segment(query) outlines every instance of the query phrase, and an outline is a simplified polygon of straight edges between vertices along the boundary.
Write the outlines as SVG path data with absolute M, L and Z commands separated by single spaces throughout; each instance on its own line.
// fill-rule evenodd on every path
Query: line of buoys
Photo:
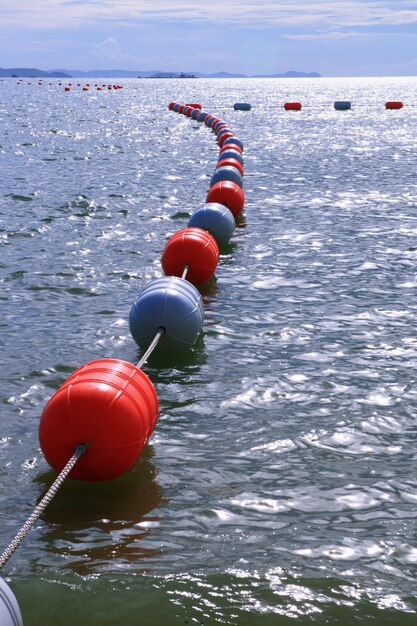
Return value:
M 96 83 L 95 87 L 97 91 L 102 91 L 102 87 L 103 88 L 107 87 L 108 90 L 114 90 L 123 89 L 123 85 L 102 85 L 101 87 L 97 84 Z M 81 87 L 82 92 L 83 91 L 89 91 L 90 89 L 90 84 L 87 83 L 87 84 L 83 86 L 79 83 L 78 82 L 77 87 Z M 72 90 L 72 84 L 70 83 L 64 87 L 64 91 L 68 92 Z
M 162 253 L 161 263 L 166 278 L 153 280 L 145 286 L 130 309 L 129 325 L 132 336 L 141 348 L 145 348 L 158 330 L 162 330 L 160 342 L 161 346 L 179 348 L 189 348 L 194 344 L 203 326 L 204 315 L 201 297 L 195 286 L 205 283 L 214 275 L 219 259 L 219 248 L 228 243 L 235 229 L 235 216 L 243 209 L 243 192 L 242 188 L 243 160 L 241 156 L 243 146 L 225 122 L 203 111 L 201 105 L 196 103 L 183 104 L 172 102 L 168 105 L 168 109 L 200 122 L 204 122 L 216 131 L 219 145 L 224 145 L 235 138 L 238 144 L 228 144 L 230 153 L 235 146 L 241 159 L 238 169 L 233 166 L 234 162 L 231 158 L 215 170 L 205 205 L 195 210 L 190 218 L 186 228 L 181 229 L 172 235 L 166 244 Z M 218 183 L 226 184 L 217 195 L 215 200 L 209 197 L 210 191 L 218 189 Z M 240 201 L 232 198 L 236 194 Z
M 71 478 L 82 480 L 110 480 L 128 470 L 138 458 L 156 423 L 158 408 L 156 393 L 151 382 L 140 368 L 121 360 L 102 359 L 87 363 L 72 374 L 49 400 L 42 413 L 39 429 L 41 448 L 49 464 L 58 472 L 62 470 L 78 443 L 90 443 L 87 450 L 70 474 Z M 231 219 L 225 216 L 225 207 L 211 204 L 204 212 L 207 227 L 202 229 L 197 215 L 192 225 L 177 232 L 169 239 L 162 253 L 162 269 L 169 279 L 157 279 L 145 286 L 132 306 L 129 315 L 129 325 L 132 337 L 142 349 L 157 332 L 162 344 L 178 347 L 188 347 L 194 343 L 203 323 L 203 313 L 201 296 L 194 286 L 205 282 L 214 274 L 219 258 L 219 243 L 224 243 L 231 234 Z M 206 202 L 226 205 L 235 216 L 243 209 L 242 173 L 230 163 L 216 169 Z M 223 158 L 237 158 L 243 166 L 241 154 L 243 144 L 236 139 L 237 143 L 233 145 L 234 132 L 220 132 L 228 126 L 221 120 L 213 117 L 212 128 L 215 120 L 219 145 L 228 145 Z M 178 110 L 189 116 L 197 109 L 199 121 L 208 119 L 208 115 L 193 105 L 179 105 Z

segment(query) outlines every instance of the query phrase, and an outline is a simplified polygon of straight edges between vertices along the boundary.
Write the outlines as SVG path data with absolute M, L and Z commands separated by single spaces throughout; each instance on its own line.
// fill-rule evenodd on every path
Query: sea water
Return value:
M 219 153 L 214 134 L 203 124 L 167 110 L 168 102 L 201 102 L 205 111 L 225 119 L 245 145 L 245 207 L 230 245 L 222 252 L 214 279 L 200 288 L 205 308 L 204 330 L 194 349 L 184 355 L 155 352 L 144 369 L 156 387 L 160 405 L 158 425 L 141 459 L 129 473 L 111 483 L 88 484 L 68 480 L 2 571 L 20 603 L 26 626 L 201 625 L 414 624 L 416 619 L 417 303 L 417 84 L 415 79 L 323 79 L 124 80 L 123 89 L 98 91 L 91 80 L 88 93 L 74 83 L 69 93 L 56 81 L 0 80 L 0 269 L 1 383 L 0 542 L 5 548 L 55 478 L 40 450 L 36 431 L 46 401 L 77 367 L 93 359 L 111 357 L 137 362 L 141 353 L 128 332 L 128 310 L 145 284 L 162 275 L 160 257 L 168 237 L 184 226 L 193 210 L 203 205 Z M 351 111 L 334 111 L 334 100 L 351 100 Z M 403 110 L 385 111 L 386 100 L 403 100 Z M 301 101 L 301 112 L 285 112 L 285 101 Z M 233 111 L 234 102 L 251 102 L 251 112 Z

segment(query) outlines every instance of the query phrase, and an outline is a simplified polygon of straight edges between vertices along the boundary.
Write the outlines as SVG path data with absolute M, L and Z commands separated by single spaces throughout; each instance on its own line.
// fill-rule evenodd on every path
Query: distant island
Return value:
M 17 78 L 21 77 L 28 78 L 71 78 L 71 75 L 63 71 L 45 71 L 34 68 L 12 68 L 6 69 L 0 68 L 0 77 L 12 77 Z
M 197 78 L 197 76 L 193 74 L 190 74 L 181 72 L 180 74 L 167 72 L 161 72 L 159 73 L 153 74 L 149 76 L 144 77 L 147 78 L 162 78 L 166 79 L 177 78 Z M 141 74 L 140 76 L 139 74 L 138 78 L 142 78 Z
M 155 70 L 149 71 L 135 71 L 119 69 L 107 70 L 92 70 L 86 71 L 76 70 L 56 69 L 48 71 L 41 70 L 34 68 L 0 68 L 0 77 L 29 78 L 128 78 L 217 78 L 221 79 L 240 78 L 318 78 L 322 76 L 318 73 L 314 72 L 289 71 L 285 73 L 249 75 L 225 72 L 223 71 L 208 74 L 204 74 L 199 72 L 170 72 Z

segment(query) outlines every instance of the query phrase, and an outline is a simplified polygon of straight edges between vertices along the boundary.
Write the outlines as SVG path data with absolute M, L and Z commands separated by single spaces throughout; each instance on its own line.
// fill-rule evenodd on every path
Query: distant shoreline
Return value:
M 215 78 L 223 79 L 238 78 L 321 78 L 320 74 L 316 72 L 310 72 L 290 71 L 279 74 L 268 74 L 248 75 L 232 73 L 222 71 L 209 74 L 205 74 L 198 72 L 170 72 L 155 70 L 140 71 L 140 70 L 135 71 L 119 69 L 109 70 L 91 70 L 87 71 L 75 70 L 58 69 L 47 71 L 34 68 L 0 68 L 0 77 L 21 78 L 113 78 Z

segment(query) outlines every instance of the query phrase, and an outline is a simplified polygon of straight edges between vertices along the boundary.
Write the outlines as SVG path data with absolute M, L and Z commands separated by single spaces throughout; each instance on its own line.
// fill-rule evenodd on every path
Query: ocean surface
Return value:
M 111 483 L 66 482 L 1 573 L 17 596 L 26 626 L 271 625 L 411 625 L 417 622 L 417 139 L 417 82 L 415 78 L 324 79 L 122 80 L 123 89 L 84 92 L 75 79 L 70 93 L 53 80 L 0 80 L 0 403 L 0 540 L 2 552 L 55 478 L 38 447 L 38 423 L 47 400 L 78 366 L 98 358 L 112 357 L 136 363 L 141 354 L 128 329 L 129 309 L 145 284 L 162 275 L 160 257 L 168 237 L 185 226 L 193 210 L 203 205 L 218 155 L 214 134 L 205 125 L 168 110 L 168 102 L 201 102 L 205 111 L 225 119 L 245 145 L 245 206 L 230 244 L 222 251 L 214 279 L 200 288 L 206 313 L 202 335 L 191 352 L 177 356 L 156 350 L 144 368 L 156 388 L 161 410 L 156 429 L 140 460 L 131 471 Z M 351 111 L 334 111 L 334 100 L 351 100 Z M 386 100 L 403 100 L 403 110 L 385 111 Z M 285 112 L 285 101 L 301 101 L 301 112 Z M 251 112 L 233 111 L 234 102 L 251 102 Z

